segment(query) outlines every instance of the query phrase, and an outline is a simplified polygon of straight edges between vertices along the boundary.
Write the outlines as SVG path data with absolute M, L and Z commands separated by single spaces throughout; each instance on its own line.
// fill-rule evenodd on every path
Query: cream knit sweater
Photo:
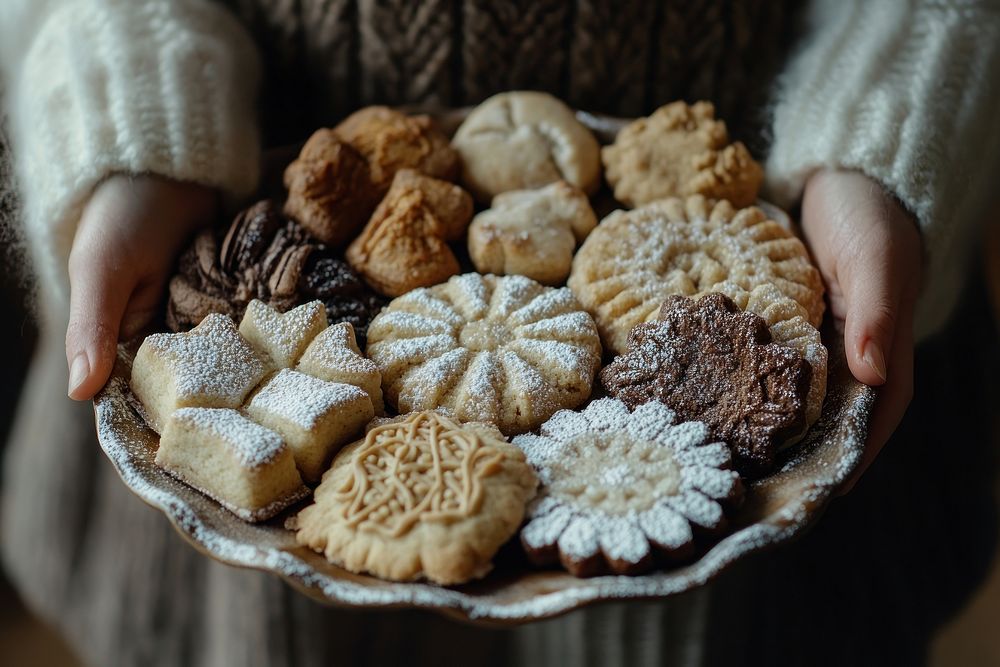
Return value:
M 41 281 L 61 300 L 67 295 L 66 261 L 82 206 L 97 183 L 113 172 L 153 173 L 217 186 L 237 198 L 251 193 L 256 184 L 260 150 L 253 106 L 259 70 L 254 47 L 240 26 L 223 10 L 199 0 L 5 0 L 0 7 L 0 49 L 28 239 Z M 810 32 L 779 82 L 773 116 L 773 148 L 766 166 L 770 196 L 786 206 L 800 198 L 807 175 L 821 167 L 856 168 L 885 184 L 919 220 L 930 262 L 917 325 L 923 334 L 942 323 L 961 278 L 959 253 L 974 226 L 984 221 L 1000 157 L 1000 8 L 995 1 L 814 0 L 809 12 Z

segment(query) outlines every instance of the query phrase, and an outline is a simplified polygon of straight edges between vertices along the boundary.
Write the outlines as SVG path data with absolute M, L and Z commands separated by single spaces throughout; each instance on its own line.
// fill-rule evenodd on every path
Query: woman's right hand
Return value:
M 94 191 L 83 211 L 69 258 L 69 271 L 71 295 L 69 324 L 66 335 L 66 350 L 69 373 L 68 395 L 75 400 L 89 400 L 105 385 L 113 368 L 118 340 L 132 337 L 150 323 L 158 309 L 175 259 L 186 241 L 196 229 L 211 222 L 217 212 L 219 199 L 217 191 L 201 185 L 180 182 L 153 175 L 132 176 L 114 175 L 102 182 Z

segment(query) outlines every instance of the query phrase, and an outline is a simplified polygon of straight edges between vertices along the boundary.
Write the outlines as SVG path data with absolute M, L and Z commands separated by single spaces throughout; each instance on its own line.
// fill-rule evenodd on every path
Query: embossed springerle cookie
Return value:
M 555 97 L 543 92 L 513 91 L 496 95 L 483 102 L 471 112 L 455 134 L 451 144 L 460 154 L 462 161 L 462 182 L 481 202 L 489 202 L 492 197 L 505 191 L 537 188 L 562 179 L 590 194 L 597 190 L 600 179 L 599 145 L 593 134 L 577 120 L 571 109 Z
M 133 362 L 130 385 L 135 396 L 141 401 L 151 427 L 161 434 L 172 412 L 183 407 L 237 408 L 266 373 L 265 363 L 251 345 L 241 336 L 232 320 L 226 315 L 210 314 L 197 326 L 187 333 L 149 335 L 142 343 Z
M 480 273 L 523 275 L 546 285 L 561 285 L 568 275 L 576 245 L 582 242 L 598 223 L 585 193 L 563 180 L 539 189 L 512 191 L 495 196 L 491 208 L 477 215 L 469 226 L 468 241 L 469 253 L 473 263 Z
M 737 472 L 729 470 L 730 452 L 726 444 L 709 442 L 708 428 L 700 422 L 678 423 L 674 413 L 660 402 L 645 403 L 632 412 L 619 400 L 601 399 L 593 402 L 582 412 L 560 411 L 544 424 L 539 435 L 521 435 L 514 439 L 538 474 L 541 484 L 538 496 L 528 507 L 528 521 L 520 535 L 529 556 L 540 565 L 558 561 L 577 577 L 609 572 L 634 575 L 653 566 L 656 556 L 689 557 L 694 547 L 692 525 L 714 533 L 726 525 L 722 506 L 740 501 L 743 489 Z
M 601 150 L 607 180 L 614 190 L 615 198 L 633 208 L 661 198 L 697 194 L 731 201 L 737 206 L 748 206 L 754 202 L 764 173 L 741 142 L 730 143 L 725 123 L 714 118 L 714 107 L 709 102 L 699 102 L 690 106 L 684 102 L 674 102 L 660 108 L 647 118 L 641 118 L 622 128 L 613 144 Z
M 342 450 L 314 494 L 315 503 L 301 511 L 297 518 L 297 540 L 349 570 L 401 581 L 424 579 L 446 585 L 458 584 L 486 575 L 497 550 L 515 533 L 523 518 L 525 505 L 535 492 L 537 481 L 520 450 L 508 443 L 494 428 L 479 424 L 460 425 L 436 412 L 412 413 L 371 428 L 366 437 Z
M 181 408 L 171 415 L 163 432 L 155 460 L 156 464 L 178 478 L 214 499 L 246 521 L 260 521 L 268 519 L 308 495 L 297 470 L 292 453 L 279 434 L 252 421 L 238 411 L 224 408 Z
M 413 291 L 392 301 L 370 325 L 367 354 L 381 369 L 385 400 L 402 412 L 442 407 L 459 420 L 491 422 L 507 435 L 534 429 L 558 409 L 576 407 L 589 396 L 602 353 L 595 325 L 567 288 L 548 288 L 524 277 L 465 274 L 433 287 Z
M 656 321 L 636 325 L 630 333 L 627 353 L 619 356 L 601 371 L 601 382 L 610 395 L 623 401 L 631 410 L 650 401 L 660 401 L 673 410 L 681 421 L 701 421 L 709 427 L 712 438 L 729 444 L 737 466 L 745 473 L 764 474 L 772 468 L 778 445 L 800 434 L 806 425 L 807 396 L 810 387 L 811 367 L 797 350 L 773 343 L 766 321 L 753 313 L 743 312 L 726 295 L 713 293 L 695 300 L 680 296 L 667 297 Z

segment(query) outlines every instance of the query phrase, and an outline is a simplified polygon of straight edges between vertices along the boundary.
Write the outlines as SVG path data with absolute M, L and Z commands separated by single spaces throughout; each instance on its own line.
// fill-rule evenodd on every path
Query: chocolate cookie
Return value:
M 601 381 L 609 394 L 623 401 L 631 409 L 656 399 L 675 411 L 680 419 L 706 422 L 714 438 L 727 442 L 732 449 L 737 467 L 746 474 L 763 474 L 773 466 L 776 449 L 783 441 L 800 433 L 805 425 L 806 399 L 810 387 L 811 367 L 798 351 L 771 342 L 771 335 L 765 321 L 751 312 L 741 312 L 732 300 L 721 294 L 709 294 L 697 300 L 673 295 L 664 302 L 657 321 L 636 325 L 629 335 L 628 350 L 601 371 Z
M 312 238 L 299 224 L 283 215 L 277 203 L 265 199 L 238 214 L 227 229 L 202 231 L 181 257 L 177 273 L 170 282 L 166 320 L 169 328 L 175 331 L 187 330 L 196 325 L 210 312 L 220 312 L 239 320 L 250 300 L 257 298 L 283 313 L 298 304 L 317 299 L 324 302 L 330 323 L 349 321 L 356 331 L 360 344 L 364 345 L 368 324 L 386 301 L 370 290 L 353 270 L 328 247 Z

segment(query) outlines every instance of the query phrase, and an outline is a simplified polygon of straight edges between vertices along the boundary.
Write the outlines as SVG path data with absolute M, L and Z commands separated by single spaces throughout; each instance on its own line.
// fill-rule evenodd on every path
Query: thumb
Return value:
M 846 305 L 844 342 L 849 366 L 852 373 L 859 381 L 871 386 L 885 385 L 888 371 L 887 360 L 892 358 L 892 347 L 895 339 L 903 288 L 902 282 L 893 275 L 893 261 L 881 250 L 886 247 L 879 238 L 868 238 L 851 253 L 845 267 L 837 272 Z
M 900 258 L 891 240 L 891 224 L 874 226 L 865 234 L 856 239 L 851 252 L 844 254 L 846 266 L 838 267 L 838 276 L 846 305 L 844 329 L 844 343 L 851 372 L 859 381 L 871 386 L 884 385 L 889 371 L 886 360 L 892 359 L 892 349 L 899 324 L 899 313 L 907 280 L 902 277 L 907 269 L 899 265 Z
M 111 265 L 101 264 L 80 267 L 71 255 L 70 264 L 70 315 L 66 338 L 66 350 L 69 373 L 68 396 L 76 400 L 89 400 L 106 384 L 114 365 L 120 325 L 131 291 L 131 286 L 121 273 L 116 272 Z

